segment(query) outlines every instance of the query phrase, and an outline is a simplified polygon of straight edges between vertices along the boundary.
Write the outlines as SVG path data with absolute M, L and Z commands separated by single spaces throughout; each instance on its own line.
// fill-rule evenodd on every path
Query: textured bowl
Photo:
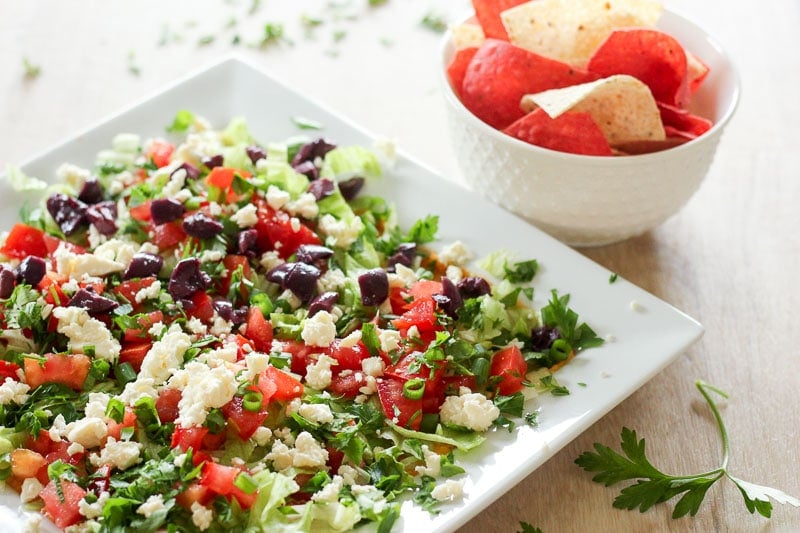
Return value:
M 454 51 L 448 35 L 443 44 L 441 85 L 447 105 L 450 135 L 464 178 L 473 189 L 503 207 L 526 219 L 548 233 L 568 244 L 576 246 L 592 246 L 613 243 L 640 234 L 657 226 L 679 210 L 699 187 L 712 162 L 723 130 L 736 109 L 739 97 L 739 80 L 732 63 L 719 45 L 698 26 L 673 12 L 665 10 L 657 26 L 674 37 L 711 67 L 709 75 L 692 100 L 690 110 L 714 121 L 714 127 L 696 139 L 674 148 L 648 154 L 616 157 L 585 156 L 559 152 L 534 146 L 506 135 L 484 123 L 465 108 L 454 92 L 445 72 Z

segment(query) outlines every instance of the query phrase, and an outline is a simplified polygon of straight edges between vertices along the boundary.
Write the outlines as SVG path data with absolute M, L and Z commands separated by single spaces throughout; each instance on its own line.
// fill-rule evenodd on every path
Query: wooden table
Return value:
M 515 531 L 522 519 L 546 531 L 800 531 L 800 510 L 776 504 L 771 521 L 748 514 L 736 489 L 729 483 L 713 487 L 696 518 L 672 521 L 668 504 L 643 514 L 612 509 L 611 502 L 617 491 L 595 484 L 572 461 L 596 441 L 616 446 L 622 425 L 634 428 L 647 439 L 651 459 L 666 472 L 689 473 L 716 467 L 721 452 L 717 430 L 692 382 L 700 377 L 732 394 L 722 411 L 732 440 L 731 469 L 741 478 L 776 487 L 800 497 L 800 394 L 800 328 L 798 324 L 800 251 L 800 3 L 790 0 L 763 2 L 674 0 L 666 3 L 704 26 L 726 47 L 738 66 L 744 91 L 740 107 L 723 138 L 714 166 L 698 193 L 681 212 L 651 233 L 616 245 L 586 250 L 582 253 L 700 320 L 706 328 L 705 336 L 683 356 L 462 529 L 466 532 Z M 0 4 L 0 165 L 20 162 L 183 75 L 235 49 L 280 76 L 297 89 L 377 133 L 395 139 L 401 148 L 456 182 L 461 179 L 446 138 L 442 103 L 437 88 L 439 35 L 418 23 L 431 10 L 452 21 L 469 10 L 468 0 L 391 0 L 382 7 L 369 9 L 363 0 L 338 10 L 319 0 L 302 2 L 198 1 L 105 1 L 31 1 Z M 265 22 L 283 23 L 291 45 L 286 42 L 259 47 Z M 307 36 L 299 23 L 303 13 L 325 20 Z M 24 77 L 23 57 L 42 68 L 34 80 Z M 240 45 L 230 44 L 238 34 Z

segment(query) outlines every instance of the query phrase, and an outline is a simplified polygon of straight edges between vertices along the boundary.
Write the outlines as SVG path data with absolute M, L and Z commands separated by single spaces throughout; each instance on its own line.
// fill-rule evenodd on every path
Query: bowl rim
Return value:
M 652 161 L 656 162 L 692 148 L 697 145 L 720 134 L 732 117 L 738 107 L 741 94 L 741 81 L 738 70 L 730 56 L 715 37 L 690 19 L 678 12 L 665 6 L 663 10 L 683 23 L 702 33 L 710 46 L 714 48 L 728 67 L 733 81 L 733 89 L 730 102 L 720 119 L 716 121 L 709 130 L 696 138 L 676 146 L 655 152 L 618 156 L 606 156 L 575 154 L 541 147 L 515 138 L 485 123 L 466 108 L 454 91 L 447 74 L 448 55 L 452 56 L 452 28 L 446 31 L 440 42 L 439 51 L 441 63 L 439 70 L 439 80 L 445 99 L 457 112 L 466 116 L 466 120 L 501 142 L 509 142 L 516 147 L 531 150 L 533 154 L 537 153 L 571 162 L 588 162 L 601 165 L 621 165 L 620 161 L 643 163 Z M 467 15 L 458 18 L 458 23 L 465 23 L 476 16 L 471 10 Z

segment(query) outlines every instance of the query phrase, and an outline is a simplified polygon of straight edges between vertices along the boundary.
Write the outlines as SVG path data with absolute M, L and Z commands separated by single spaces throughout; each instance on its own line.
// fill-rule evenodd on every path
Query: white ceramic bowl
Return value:
M 442 52 L 441 84 L 447 105 L 450 134 L 462 173 L 470 187 L 494 202 L 524 218 L 565 243 L 576 246 L 591 246 L 613 243 L 642 233 L 657 226 L 679 210 L 699 187 L 711 164 L 723 130 L 734 112 L 739 98 L 739 80 L 734 67 L 722 48 L 698 26 L 673 12 L 665 10 L 657 26 L 674 37 L 710 67 L 710 73 L 692 100 L 690 110 L 713 121 L 715 126 L 698 138 L 674 148 L 648 154 L 616 157 L 586 156 L 559 152 L 532 145 L 508 136 L 484 123 L 465 108 L 452 89 L 445 70 L 455 52 L 447 35 Z

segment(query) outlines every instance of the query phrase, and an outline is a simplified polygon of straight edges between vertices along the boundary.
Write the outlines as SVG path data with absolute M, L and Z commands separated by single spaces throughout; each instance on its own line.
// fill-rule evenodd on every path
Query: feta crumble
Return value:
M 469 392 L 470 389 L 462 387 L 459 396 L 448 396 L 440 408 L 440 416 L 443 423 L 458 425 L 479 432 L 486 431 L 500 415 L 499 408 L 483 394 Z

